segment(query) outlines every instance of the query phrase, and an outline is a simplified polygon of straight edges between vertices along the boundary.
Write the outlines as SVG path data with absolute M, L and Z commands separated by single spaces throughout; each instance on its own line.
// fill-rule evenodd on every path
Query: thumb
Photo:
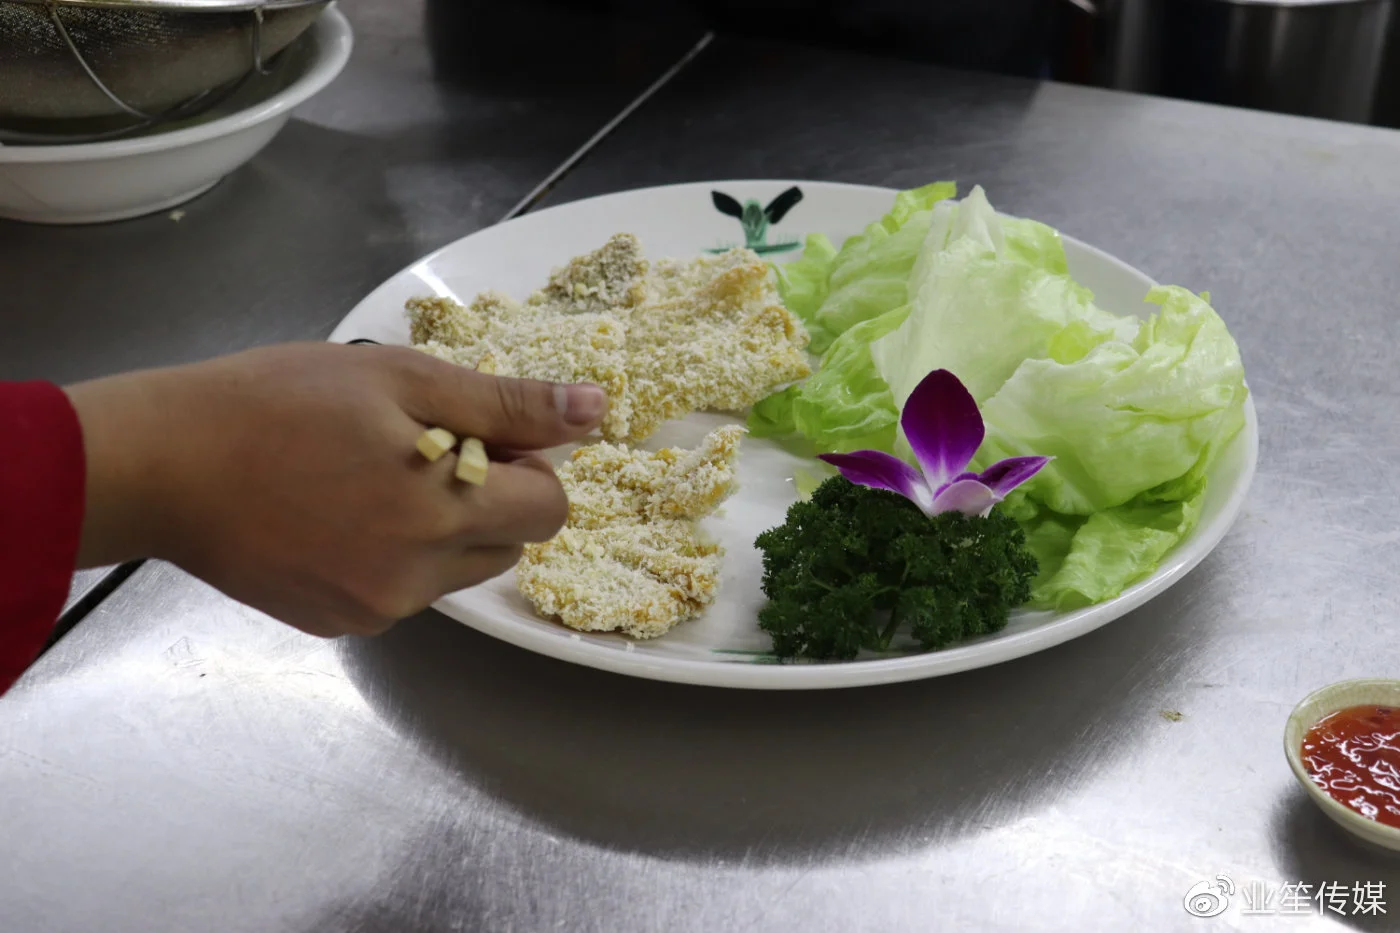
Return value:
M 603 389 L 593 384 L 563 385 L 549 382 L 490 375 L 423 355 L 424 361 L 430 364 L 405 408 L 420 422 L 444 428 L 460 436 L 472 436 L 492 445 L 530 451 L 557 446 L 586 436 L 600 425 L 609 405 Z

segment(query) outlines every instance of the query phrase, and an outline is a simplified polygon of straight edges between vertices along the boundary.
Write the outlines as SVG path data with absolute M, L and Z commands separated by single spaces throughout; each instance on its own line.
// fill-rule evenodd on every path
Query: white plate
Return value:
M 294 109 L 330 84 L 348 63 L 353 44 L 352 30 L 346 18 L 334 6 L 327 8 L 286 53 L 271 78 L 254 81 L 214 112 L 187 126 L 150 132 L 130 138 L 81 144 L 0 146 L 0 217 L 43 224 L 80 224 L 116 221 L 168 209 L 200 195 L 259 153 L 287 123 Z
M 1015 612 L 1004 631 L 937 652 L 818 664 L 777 664 L 766 654 L 770 643 L 755 622 L 762 602 L 760 557 L 752 542 L 761 530 L 780 524 L 795 495 L 789 477 L 805 463 L 769 441 L 746 437 L 738 467 L 739 491 L 707 525 L 727 550 L 720 596 L 703 617 L 683 624 L 660 639 L 638 642 L 611 635 L 582 635 L 537 617 L 516 590 L 513 574 L 444 598 L 436 608 L 481 632 L 539 653 L 588 666 L 644 678 L 727 687 L 785 689 L 849 687 L 926 678 L 986 666 L 1042 650 L 1084 634 L 1136 608 L 1181 579 L 1215 547 L 1235 519 L 1246 496 L 1257 460 L 1257 421 L 1251 399 L 1245 427 L 1214 466 L 1199 526 L 1150 577 L 1111 601 L 1070 613 Z M 711 191 L 765 203 L 795 183 L 805 196 L 768 234 L 769 256 L 780 261 L 800 254 L 800 245 L 783 252 L 785 242 L 798 243 L 807 232 L 824 232 L 838 244 L 889 210 L 895 191 L 880 188 L 812 182 L 728 181 L 645 189 L 588 199 L 537 212 L 459 240 L 400 272 L 362 301 L 331 335 L 333 342 L 365 338 L 398 345 L 409 340 L 403 302 L 416 295 L 436 294 L 468 299 L 481 289 L 496 288 L 521 297 L 544 282 L 552 268 L 603 243 L 612 234 L 624 231 L 639 235 L 649 256 L 686 257 L 744 242 L 739 223 L 712 206 Z M 1064 247 L 1075 279 L 1093 290 L 1102 306 L 1120 314 L 1145 314 L 1144 295 L 1153 283 L 1148 277 L 1103 252 L 1065 236 Z M 693 445 L 711 428 L 735 419 L 703 413 L 668 425 L 644 446 Z

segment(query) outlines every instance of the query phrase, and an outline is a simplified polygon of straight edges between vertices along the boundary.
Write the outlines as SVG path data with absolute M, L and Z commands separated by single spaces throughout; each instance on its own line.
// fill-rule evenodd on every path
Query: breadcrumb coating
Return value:
M 589 382 L 601 386 L 611 401 L 601 429 L 605 436 L 627 436 L 630 432 L 631 402 L 625 347 L 625 327 L 612 316 L 588 313 L 565 316 L 544 315 L 496 291 L 480 294 L 468 309 L 449 298 L 414 299 L 407 304 L 415 333 L 415 348 L 446 361 L 500 375 L 565 383 Z M 475 334 L 470 341 L 454 340 L 454 335 Z
M 433 355 L 471 367 L 485 362 L 499 374 L 567 382 L 592 381 L 606 390 L 612 411 L 601 429 L 605 441 L 640 443 L 667 421 L 698 410 L 743 411 L 782 385 L 810 375 L 805 349 L 809 339 L 800 322 L 781 305 L 769 268 L 753 251 L 741 248 L 698 259 L 646 261 L 637 237 L 623 232 L 594 252 L 573 259 L 523 304 L 500 292 L 483 292 L 467 308 L 448 298 L 412 299 L 407 306 L 413 344 Z
M 653 453 L 605 443 L 580 448 L 558 472 L 571 504 L 567 527 L 548 543 L 529 545 L 516 569 L 518 589 L 544 615 L 579 631 L 623 633 L 638 639 L 657 637 L 711 605 L 718 591 L 722 549 L 699 533 L 698 521 L 716 509 L 734 490 L 734 470 L 744 429 L 736 424 L 711 432 L 695 450 L 669 448 Z
M 645 284 L 648 267 L 640 241 L 633 234 L 621 233 L 613 236 L 603 247 L 575 259 L 553 272 L 547 285 L 529 296 L 529 305 L 554 313 L 615 313 L 629 309 L 642 302 L 646 296 Z
M 647 302 L 632 311 L 627 323 L 627 362 L 632 413 L 628 440 L 636 444 L 648 437 L 665 422 L 696 411 L 742 412 L 768 395 L 776 386 L 805 378 L 811 371 L 804 351 L 809 338 L 803 326 L 779 303 L 767 265 L 745 250 L 735 250 L 714 260 L 698 259 L 654 278 L 648 285 L 654 295 L 674 296 Z

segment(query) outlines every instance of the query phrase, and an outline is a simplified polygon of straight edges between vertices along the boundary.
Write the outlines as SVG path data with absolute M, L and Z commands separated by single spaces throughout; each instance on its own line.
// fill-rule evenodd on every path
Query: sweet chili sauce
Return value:
M 1400 707 L 1361 705 L 1342 709 L 1323 718 L 1308 730 L 1302 744 L 1302 758 L 1310 778 L 1330 796 L 1363 816 L 1392 827 L 1400 828 Z

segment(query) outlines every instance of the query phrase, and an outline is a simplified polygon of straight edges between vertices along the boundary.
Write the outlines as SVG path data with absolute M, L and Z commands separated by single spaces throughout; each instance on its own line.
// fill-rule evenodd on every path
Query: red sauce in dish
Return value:
M 1302 759 L 1311 779 L 1330 796 L 1363 816 L 1392 827 L 1400 828 L 1400 707 L 1361 705 L 1340 710 L 1326 716 L 1308 730 L 1302 744 Z

